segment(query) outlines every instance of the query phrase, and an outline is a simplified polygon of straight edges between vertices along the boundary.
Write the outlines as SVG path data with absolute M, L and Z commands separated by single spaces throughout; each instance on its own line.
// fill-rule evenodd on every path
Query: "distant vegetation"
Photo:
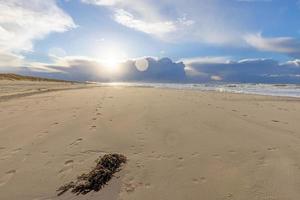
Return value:
M 71 82 L 69 81 L 54 79 L 44 78 L 29 76 L 18 75 L 16 74 L 8 73 L 6 74 L 0 74 L 0 80 L 4 80 L 19 81 L 40 81 L 57 82 Z

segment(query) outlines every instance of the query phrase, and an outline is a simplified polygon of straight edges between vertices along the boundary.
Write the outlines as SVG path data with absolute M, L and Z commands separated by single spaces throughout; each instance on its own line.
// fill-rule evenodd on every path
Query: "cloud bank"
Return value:
M 102 82 L 117 81 L 127 81 L 156 82 L 186 82 L 185 65 L 181 62 L 174 62 L 168 58 L 157 59 L 151 57 L 128 60 L 118 64 L 118 70 L 114 71 L 110 71 L 109 67 L 107 67 L 105 63 L 98 60 L 85 57 L 77 57 L 67 56 L 65 57 L 55 57 L 52 64 L 44 63 L 33 63 L 28 67 L 15 68 L 13 72 L 25 75 L 41 76 L 43 77 L 69 80 L 84 81 L 98 81 Z M 147 62 L 147 68 L 141 70 L 136 63 L 141 59 Z M 2 68 L 2 72 L 8 69 Z M 12 72 L 11 68 L 9 72 Z
M 244 83 L 300 83 L 300 65 L 299 60 L 287 61 L 289 62 L 281 63 L 272 59 L 246 59 L 235 61 L 229 60 L 222 62 L 207 62 L 202 60 L 190 62 L 186 64 L 187 68 L 187 73 L 190 78 L 189 80 L 193 82 L 200 82 L 219 81 L 233 83 L 231 82 Z
M 132 59 L 119 64 L 117 71 L 110 71 L 108 67 L 101 61 L 85 57 L 77 57 L 67 56 L 65 57 L 55 57 L 52 64 L 42 63 L 31 63 L 30 67 L 26 67 L 16 68 L 15 72 L 25 75 L 41 76 L 48 78 L 55 78 L 68 80 L 110 82 L 116 81 L 133 82 L 152 82 L 199 83 L 209 83 L 207 82 L 229 83 L 300 83 L 300 60 L 294 60 L 282 63 L 271 59 L 256 59 L 232 60 L 228 57 L 206 57 L 183 59 L 179 62 L 175 62 L 168 58 L 164 58 L 158 59 L 150 57 L 144 58 Z M 146 62 L 147 66 L 141 70 L 137 65 L 138 60 L 143 59 L 142 63 Z

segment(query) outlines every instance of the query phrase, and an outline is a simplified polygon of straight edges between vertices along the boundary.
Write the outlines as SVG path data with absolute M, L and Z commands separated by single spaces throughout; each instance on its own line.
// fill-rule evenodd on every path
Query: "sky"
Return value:
M 62 79 L 86 81 L 134 81 L 167 82 L 234 82 L 267 83 L 300 83 L 300 0 L 294 0 L 46 0 L 0 0 L 0 72 L 8 72 Z

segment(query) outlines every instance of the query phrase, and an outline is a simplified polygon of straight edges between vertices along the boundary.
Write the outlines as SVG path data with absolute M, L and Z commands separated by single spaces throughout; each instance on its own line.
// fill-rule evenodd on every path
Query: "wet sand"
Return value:
M 121 199 L 126 200 L 145 199 L 177 200 L 188 199 L 227 200 L 300 200 L 300 104 L 298 99 L 224 93 L 175 90 L 167 89 L 112 87 L 88 87 L 84 89 L 61 90 L 25 96 L 20 96 L 0 101 L 0 199 L 7 200 L 94 199 L 104 199 L 108 200 Z M 101 192 L 75 196 L 69 193 L 57 197 L 56 189 L 65 183 L 75 179 L 79 175 L 90 170 L 95 164 L 95 160 L 106 153 L 121 153 L 127 156 L 129 162 Z M 10 90 L 8 94 L 19 94 L 20 91 Z M 15 88 L 24 88 L 21 84 Z

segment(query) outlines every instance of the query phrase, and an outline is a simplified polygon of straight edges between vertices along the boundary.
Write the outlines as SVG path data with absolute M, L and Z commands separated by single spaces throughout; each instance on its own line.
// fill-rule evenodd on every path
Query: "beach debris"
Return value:
M 58 194 L 57 195 L 59 196 L 70 190 L 71 190 L 71 192 L 77 195 L 82 194 L 84 195 L 92 191 L 96 191 L 97 192 L 105 186 L 111 179 L 116 172 L 120 171 L 122 164 L 126 163 L 127 159 L 124 155 L 120 154 L 106 154 L 98 159 L 97 161 L 96 159 L 97 164 L 89 173 L 85 174 L 85 173 L 79 176 L 76 181 L 73 181 L 66 184 L 57 189 Z

